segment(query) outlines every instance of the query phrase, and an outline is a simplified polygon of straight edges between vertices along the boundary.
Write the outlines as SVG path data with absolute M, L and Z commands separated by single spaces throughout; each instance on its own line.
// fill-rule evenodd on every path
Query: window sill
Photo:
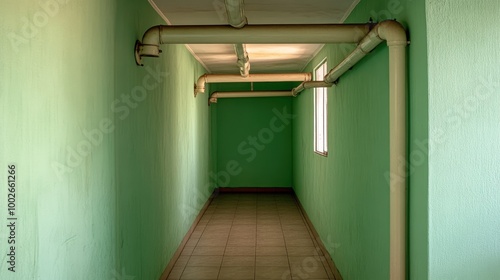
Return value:
M 314 151 L 314 153 L 321 156 L 326 157 L 328 156 L 328 152 L 327 151 L 323 152 L 318 151 Z

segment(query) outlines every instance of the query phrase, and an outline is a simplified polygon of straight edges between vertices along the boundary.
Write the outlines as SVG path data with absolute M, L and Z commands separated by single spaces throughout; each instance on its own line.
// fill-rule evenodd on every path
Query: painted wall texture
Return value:
M 500 277 L 500 183 L 500 145 L 498 141 L 500 137 L 500 68 L 498 63 L 500 59 L 500 32 L 499 27 L 500 2 L 493 0 L 476 1 L 472 4 L 466 0 L 457 1 L 427 1 L 429 85 L 429 123 L 430 139 L 429 164 L 429 230 L 430 266 L 429 270 L 431 279 L 479 279 L 492 280 Z
M 216 119 L 217 163 L 217 173 L 212 176 L 217 177 L 218 185 L 224 187 L 291 187 L 292 183 L 292 97 L 267 97 L 265 98 L 251 98 L 219 99 L 217 104 L 211 104 L 212 116 Z M 293 83 L 254 83 L 254 90 L 289 90 L 293 87 Z M 224 84 L 213 84 L 212 91 L 221 90 L 219 91 L 251 90 L 250 83 L 240 84 Z
M 340 79 L 340 83 L 328 90 L 328 130 L 329 152 L 328 158 L 313 153 L 313 101 L 312 90 L 305 91 L 292 102 L 296 117 L 293 127 L 293 183 L 294 189 L 344 278 L 349 279 L 389 279 L 389 183 L 387 177 L 389 168 L 388 51 L 386 44 L 382 44 Z M 424 1 L 361 1 L 346 22 L 366 22 L 371 18 L 376 21 L 395 18 L 407 27 L 412 42 L 408 49 L 409 73 L 409 151 L 413 158 L 408 164 L 409 171 L 409 215 L 410 219 L 409 240 L 409 275 L 411 279 L 428 279 L 427 214 L 427 188 L 428 168 L 427 153 L 428 123 L 425 8 Z M 351 45 L 326 45 L 305 70 L 311 72 L 326 56 L 330 70 L 355 47 Z
M 0 279 L 110 279 L 115 268 L 116 256 L 115 237 L 116 233 L 115 140 L 113 129 L 114 113 L 110 110 L 114 97 L 114 42 L 114 26 L 115 10 L 114 1 L 52 1 L 36 2 L 25 0 L 19 1 L 3 1 L 0 10 L 0 47 L 0 107 L 0 161 L 2 186 L 0 190 L 0 218 L 2 226 L 0 232 Z M 16 203 L 14 217 L 17 217 L 15 232 L 15 244 L 7 244 L 7 223 L 7 168 L 9 164 L 16 164 Z M 15 246 L 15 274 L 7 269 L 13 265 L 6 262 L 12 258 L 7 255 L 11 245 Z
M 209 180 L 210 151 L 209 146 L 209 114 L 206 95 L 194 99 L 192 90 L 195 79 L 205 71 L 182 45 L 164 46 L 162 58 L 145 60 L 145 68 L 137 67 L 133 59 L 133 44 L 150 25 L 163 23 L 146 1 L 54 1 L 35 2 L 31 1 L 3 1 L 0 10 L 0 62 L 0 125 L 1 137 L 0 152 L 1 180 L 4 184 L 0 191 L 2 228 L 0 232 L 0 279 L 131 279 L 158 279 L 213 187 Z M 10 249 L 7 232 L 7 171 L 10 164 L 16 164 L 16 206 L 13 218 L 17 217 L 15 233 L 15 273 L 9 271 Z
M 116 26 L 115 81 L 115 100 L 121 100 L 115 104 L 117 128 L 115 141 L 116 153 L 116 174 L 118 230 L 116 244 L 118 251 L 118 267 L 141 279 L 158 279 L 201 208 L 212 192 L 214 187 L 209 178 L 210 150 L 209 141 L 210 118 L 207 103 L 208 95 L 200 95 L 194 99 L 193 84 L 205 71 L 183 45 L 163 45 L 160 59 L 145 59 L 143 68 L 136 66 L 131 51 L 135 41 L 151 26 L 164 23 L 147 3 L 141 3 L 121 1 L 118 5 Z M 126 100 L 127 96 L 131 96 L 130 105 Z

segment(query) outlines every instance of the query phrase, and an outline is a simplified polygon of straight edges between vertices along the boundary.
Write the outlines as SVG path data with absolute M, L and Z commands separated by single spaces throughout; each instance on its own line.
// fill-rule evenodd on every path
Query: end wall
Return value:
M 292 187 L 292 143 L 291 139 L 293 118 L 292 113 L 292 97 L 263 97 L 261 98 L 246 98 L 218 99 L 218 103 L 210 105 L 216 123 L 215 131 L 217 142 L 216 152 L 218 172 L 211 177 L 217 177 L 218 186 L 223 187 Z M 227 83 L 229 84 L 212 84 L 211 91 L 247 91 L 251 89 L 250 83 L 237 84 Z M 294 83 L 254 83 L 254 90 L 289 90 L 293 87 Z

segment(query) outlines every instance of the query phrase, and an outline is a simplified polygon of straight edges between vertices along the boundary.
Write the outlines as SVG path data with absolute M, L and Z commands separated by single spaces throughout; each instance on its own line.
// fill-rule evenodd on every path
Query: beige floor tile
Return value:
M 282 224 L 282 227 L 283 231 L 303 231 L 308 232 L 308 229 L 304 223 L 300 224 Z
M 286 256 L 256 256 L 255 265 L 258 266 L 288 266 L 289 264 L 288 257 Z
M 250 236 L 252 237 L 243 238 L 235 237 L 231 237 L 228 239 L 227 246 L 233 247 L 236 246 L 251 246 L 255 247 L 256 245 L 256 237 L 254 236 Z
M 220 268 L 219 266 L 207 267 L 189 267 L 189 266 L 184 269 L 180 279 L 183 280 L 196 280 L 213 279 L 217 279 L 219 272 Z
M 232 225 L 256 225 L 257 223 L 257 222 L 256 218 L 239 218 L 241 219 L 235 218 Z
M 187 266 L 194 266 L 198 267 L 203 266 L 220 266 L 222 262 L 222 256 L 201 256 L 193 255 L 193 257 L 192 255 L 187 263 Z
M 281 233 L 282 229 L 281 224 L 258 224 L 257 227 L 257 231 L 280 231 Z
M 256 255 L 261 256 L 279 256 L 281 255 L 286 256 L 287 254 L 286 247 L 282 246 L 270 246 L 268 247 L 264 246 L 260 246 L 262 247 L 257 247 L 256 251 Z
M 283 234 L 286 240 L 287 239 L 292 238 L 292 239 L 299 238 L 311 238 L 311 236 L 309 232 L 307 231 L 294 231 L 286 230 L 288 231 L 283 231 Z
M 291 274 L 289 266 L 256 266 L 255 275 L 255 279 L 266 280 L 270 279 L 285 280 L 290 280 L 291 278 Z
M 224 253 L 225 247 L 223 246 L 198 246 L 193 250 L 192 255 L 199 255 L 212 256 L 210 255 L 217 256 L 222 256 Z
M 205 227 L 205 231 L 208 232 L 221 232 L 230 231 L 231 227 L 231 225 L 208 225 Z
M 254 256 L 255 254 L 255 248 L 257 247 L 251 246 L 227 246 L 224 255 L 227 256 Z
M 202 237 L 199 241 L 197 245 L 198 246 L 204 247 L 207 246 L 226 246 L 228 239 L 223 237 L 214 238 L 210 237 L 206 238 L 207 237 Z
M 287 249 L 288 256 L 292 256 L 290 257 L 297 256 L 315 256 L 322 255 L 322 254 L 319 250 L 314 247 L 291 247 L 290 245 Z
M 254 279 L 255 268 L 252 266 L 248 267 L 242 266 L 224 266 L 220 268 L 219 278 L 217 279 L 226 280 L 251 279 L 252 280 Z
M 255 266 L 255 256 L 223 256 L 222 266 Z
M 229 235 L 229 230 L 214 230 L 210 231 L 205 231 L 200 238 L 227 238 Z
M 187 256 L 191 255 L 195 247 L 187 246 L 186 245 L 181 253 L 181 256 Z
M 203 230 L 196 230 L 191 234 L 190 238 L 200 238 L 203 232 Z
M 286 246 L 295 247 L 314 247 L 314 244 L 311 238 L 289 238 L 291 239 L 286 239 Z
M 219 220 L 233 220 L 234 218 L 234 212 L 230 213 L 219 213 L 215 212 L 217 213 L 213 214 L 210 220 L 210 221 Z
M 283 238 L 283 233 L 281 232 L 257 232 L 257 240 L 264 239 L 276 239 Z
M 191 237 L 188 241 L 185 246 L 190 246 L 188 247 L 196 246 L 199 240 L 199 238 L 195 238 Z
M 257 225 L 280 225 L 280 220 L 278 219 L 260 219 L 257 221 Z
M 175 265 L 175 266 L 182 267 L 186 266 L 187 263 L 190 257 L 186 255 L 187 256 L 182 256 L 182 255 L 176 260 Z
M 180 267 L 178 266 L 174 266 L 172 270 L 170 272 L 167 278 L 167 280 L 176 280 L 180 279 L 181 276 L 183 271 L 184 271 L 184 266 Z
M 212 219 L 208 224 L 209 225 L 232 225 L 233 221 L 233 219 L 228 220 L 230 219 L 223 220 L 215 219 L 217 220 Z
M 257 241 L 257 246 L 285 246 L 285 241 L 283 237 L 279 238 L 267 238 L 263 237 L 265 238 L 258 238 Z

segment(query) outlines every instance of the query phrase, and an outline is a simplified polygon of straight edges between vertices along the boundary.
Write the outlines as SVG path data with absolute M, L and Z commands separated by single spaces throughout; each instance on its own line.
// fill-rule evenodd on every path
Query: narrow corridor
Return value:
M 221 193 L 214 199 L 204 214 L 169 275 L 168 279 L 288 279 L 292 280 L 303 279 L 335 279 L 321 250 L 314 238 L 292 194 L 252 193 L 239 194 Z

